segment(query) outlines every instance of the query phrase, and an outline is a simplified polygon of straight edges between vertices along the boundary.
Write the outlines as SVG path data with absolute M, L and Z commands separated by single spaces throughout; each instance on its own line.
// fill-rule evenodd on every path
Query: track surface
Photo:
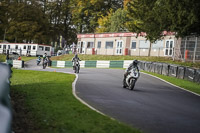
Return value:
M 139 129 L 146 133 L 200 133 L 200 97 L 191 93 L 187 92 L 155 78 L 142 73 L 135 87 L 135 91 L 131 91 L 127 89 L 122 88 L 122 82 L 124 70 L 112 69 L 96 69 L 82 68 L 78 76 L 78 80 L 76 84 L 76 94 L 83 100 L 93 107 L 107 115 L 112 117 L 122 122 L 126 123 Z M 72 72 L 72 69 L 56 69 L 52 68 L 42 69 L 42 66 L 35 66 L 35 61 L 30 61 L 26 63 L 26 69 L 46 71 L 68 72 Z

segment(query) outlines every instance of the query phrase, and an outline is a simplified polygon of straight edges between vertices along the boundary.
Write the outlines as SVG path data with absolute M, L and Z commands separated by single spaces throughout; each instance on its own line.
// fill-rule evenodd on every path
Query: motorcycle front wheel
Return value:
M 136 80 L 133 78 L 130 79 L 129 89 L 132 90 L 134 89 L 135 84 Z

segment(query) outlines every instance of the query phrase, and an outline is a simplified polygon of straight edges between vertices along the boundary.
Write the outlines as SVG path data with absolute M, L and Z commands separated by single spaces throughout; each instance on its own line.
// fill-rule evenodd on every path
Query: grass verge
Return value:
M 27 61 L 34 59 L 38 58 L 37 57 L 33 57 L 21 56 L 21 59 L 26 62 Z
M 100 114 L 95 112 L 79 102 L 72 94 L 72 83 L 75 79 L 75 75 L 66 74 L 62 73 L 48 72 L 30 71 L 26 70 L 19 70 L 13 69 L 13 75 L 11 79 L 11 95 L 12 103 L 14 110 L 14 115 L 13 132 L 30 133 L 59 133 L 95 133 L 139 133 L 139 131 L 117 121 L 109 118 Z
M 6 58 L 6 55 L 0 54 L 0 62 L 5 62 Z
M 180 79 L 173 77 L 162 75 L 150 72 L 142 71 L 142 72 L 158 77 L 175 85 L 190 91 L 194 92 L 198 94 L 200 94 L 200 84 L 196 83 L 186 80 Z
M 24 61 L 28 61 L 34 59 L 38 58 L 37 57 L 33 57 L 21 56 L 21 59 Z M 0 54 L 0 62 L 5 62 L 6 60 L 6 55 L 2 54 Z

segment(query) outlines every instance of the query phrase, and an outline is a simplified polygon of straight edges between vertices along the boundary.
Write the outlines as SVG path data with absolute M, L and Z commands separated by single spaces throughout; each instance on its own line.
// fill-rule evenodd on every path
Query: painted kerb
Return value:
M 85 61 L 85 67 L 96 67 L 97 61 Z
M 124 62 L 125 61 L 110 61 L 110 65 L 109 68 L 123 68 Z

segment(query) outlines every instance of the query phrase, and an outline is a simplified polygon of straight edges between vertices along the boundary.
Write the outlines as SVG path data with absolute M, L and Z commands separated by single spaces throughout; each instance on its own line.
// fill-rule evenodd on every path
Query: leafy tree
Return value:
M 102 16 L 104 17 L 99 18 L 98 22 L 99 26 L 97 29 L 97 32 L 121 32 L 126 31 L 125 24 L 127 20 L 127 11 L 120 8 L 114 12 L 112 10 L 109 12 L 107 16 Z
M 11 41 L 20 42 L 27 42 L 31 43 L 32 41 L 36 43 L 43 43 L 47 42 L 48 24 L 47 18 L 45 16 L 42 11 L 37 2 L 32 1 L 32 3 L 22 2 L 14 2 L 10 3 L 9 7 L 10 15 L 8 28 L 7 33 L 7 39 Z
M 120 0 L 116 1 L 117 0 L 73 0 L 74 5 L 72 11 L 73 18 L 74 24 L 75 24 L 77 28 L 79 33 L 82 33 L 95 32 L 95 31 L 98 26 L 98 20 L 103 16 L 107 16 L 109 12 L 112 9 L 114 11 L 121 7 L 122 7 L 122 2 L 124 1 Z
M 200 18 L 199 14 L 200 8 L 200 1 L 196 0 L 189 0 L 191 1 L 185 0 L 180 1 L 174 0 L 176 1 L 166 0 L 135 0 L 131 1 L 128 1 L 126 7 L 128 11 L 129 20 L 127 23 L 127 27 L 130 31 L 134 31 L 138 33 L 142 32 L 146 32 L 147 34 L 146 38 L 152 42 L 163 37 L 163 31 L 168 31 L 175 32 L 177 37 L 182 37 L 193 34 L 198 35 L 200 34 L 200 24 L 199 20 Z
M 5 37 L 5 33 L 7 29 L 8 23 L 8 18 L 9 14 L 8 10 L 9 4 L 11 2 L 7 1 L 0 0 L 0 40 L 6 39 L 3 37 Z

